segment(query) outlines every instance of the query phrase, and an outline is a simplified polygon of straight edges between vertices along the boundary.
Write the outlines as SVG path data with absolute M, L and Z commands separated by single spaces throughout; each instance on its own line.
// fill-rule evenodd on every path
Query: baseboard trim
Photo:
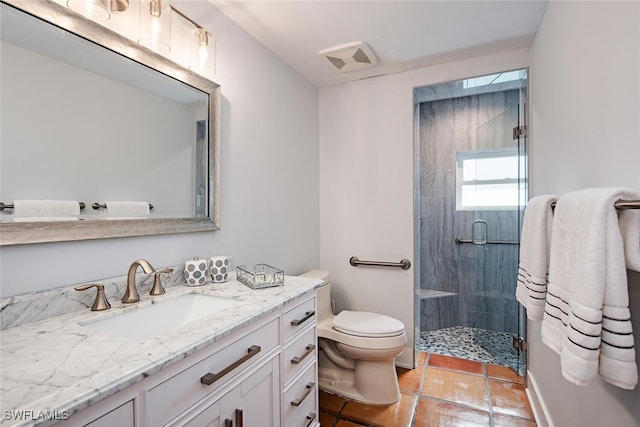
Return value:
M 528 370 L 527 375 L 528 387 L 525 389 L 532 408 L 537 425 L 541 427 L 555 427 L 551 420 L 547 406 L 545 404 L 534 376 L 530 370 Z
M 404 351 L 396 358 L 395 362 L 396 366 L 408 369 L 414 369 L 417 365 L 414 366 L 414 359 L 417 360 L 417 356 L 418 352 L 414 348 L 406 347 Z

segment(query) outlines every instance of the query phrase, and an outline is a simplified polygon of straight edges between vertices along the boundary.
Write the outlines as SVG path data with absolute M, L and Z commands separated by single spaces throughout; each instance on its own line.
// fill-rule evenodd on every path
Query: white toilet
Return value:
M 404 324 L 400 321 L 391 317 L 379 314 L 345 310 L 334 316 L 332 310 L 329 272 L 322 270 L 313 270 L 300 276 L 321 279 L 326 283 L 317 289 L 317 326 L 319 350 L 319 389 L 368 404 L 379 405 L 390 405 L 401 399 L 395 366 L 395 358 L 401 354 L 405 348 L 407 340 Z

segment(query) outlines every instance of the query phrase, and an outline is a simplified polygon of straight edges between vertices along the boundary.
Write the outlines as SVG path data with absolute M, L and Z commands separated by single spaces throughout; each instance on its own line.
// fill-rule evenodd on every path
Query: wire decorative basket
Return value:
M 283 286 L 284 282 L 284 274 L 283 270 L 264 264 L 254 264 L 254 271 L 250 271 L 246 266 L 237 266 L 237 280 L 253 289 L 258 289 L 277 286 Z

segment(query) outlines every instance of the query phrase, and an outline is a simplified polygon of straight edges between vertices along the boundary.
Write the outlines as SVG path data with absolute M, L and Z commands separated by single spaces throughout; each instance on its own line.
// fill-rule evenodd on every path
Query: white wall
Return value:
M 531 163 L 531 195 L 562 193 L 587 187 L 602 186 L 624 186 L 640 189 L 640 2 L 569 2 L 551 1 L 532 47 L 531 92 L 532 132 Z M 549 421 L 555 426 L 636 426 L 640 425 L 640 388 L 627 392 L 600 380 L 588 387 L 578 387 L 564 380 L 560 372 L 559 357 L 540 341 L 540 322 L 529 322 L 530 373 L 547 410 Z M 635 342 L 640 344 L 640 273 L 629 273 L 629 285 Z M 636 346 L 636 355 L 640 360 L 640 347 Z
M 402 366 L 411 366 L 414 343 L 414 250 L 413 115 L 413 88 L 421 86 L 528 66 L 528 50 L 520 50 L 429 67 L 398 74 L 368 79 L 320 89 L 320 266 L 331 273 L 337 308 L 379 312 L 399 319 L 405 324 L 409 337 L 407 349 L 397 363 Z M 411 270 L 370 267 L 351 267 L 348 261 L 352 255 L 364 260 L 397 261 L 407 257 L 413 265 Z
M 318 90 L 223 15 L 206 0 L 181 2 L 181 12 L 198 17 L 198 22 L 217 35 L 217 69 L 215 81 L 221 85 L 222 94 L 221 133 L 221 230 L 214 232 L 2 247 L 0 251 L 0 296 L 7 296 L 111 277 L 124 275 L 132 261 L 144 257 L 156 267 L 178 264 L 195 256 L 232 255 L 236 264 L 264 262 L 283 268 L 286 274 L 298 274 L 319 265 L 318 161 Z

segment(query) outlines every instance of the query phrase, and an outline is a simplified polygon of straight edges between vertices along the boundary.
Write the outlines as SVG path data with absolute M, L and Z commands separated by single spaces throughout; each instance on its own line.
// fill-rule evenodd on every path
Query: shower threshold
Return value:
M 506 365 L 517 371 L 524 369 L 524 367 L 519 367 L 519 360 L 517 351 L 512 346 L 512 334 L 467 327 L 456 326 L 433 331 L 421 332 L 416 346 L 418 350 L 437 354 L 467 359 L 489 364 Z

